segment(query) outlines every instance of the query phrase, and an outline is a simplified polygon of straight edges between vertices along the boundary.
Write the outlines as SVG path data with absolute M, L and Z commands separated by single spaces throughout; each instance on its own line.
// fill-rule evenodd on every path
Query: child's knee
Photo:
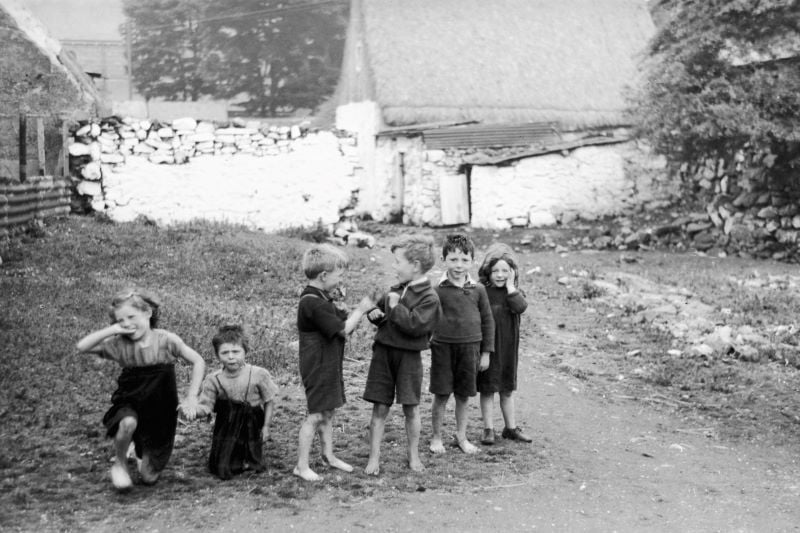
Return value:
M 136 417 L 125 417 L 119 421 L 117 433 L 118 436 L 129 436 L 133 434 L 137 427 L 138 423 Z

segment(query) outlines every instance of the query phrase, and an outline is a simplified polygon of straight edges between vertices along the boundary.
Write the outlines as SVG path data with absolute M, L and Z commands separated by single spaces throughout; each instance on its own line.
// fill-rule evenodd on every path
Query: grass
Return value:
M 0 272 L 0 341 L 4 348 L 3 374 L 0 378 L 0 528 L 7 530 L 75 530 L 113 517 L 125 524 L 161 512 L 184 518 L 193 526 L 193 509 L 226 496 L 250 498 L 255 509 L 268 506 L 302 507 L 302 502 L 321 490 L 343 503 L 389 496 L 393 493 L 426 490 L 456 490 L 461 485 L 489 485 L 495 477 L 523 476 L 537 468 L 538 456 L 510 444 L 501 444 L 475 458 L 449 452 L 446 458 L 426 456 L 427 473 L 414 475 L 405 466 L 405 435 L 402 417 L 394 411 L 388 423 L 380 479 L 359 474 L 338 475 L 318 462 L 314 468 L 326 475 L 323 484 L 307 484 L 290 475 L 296 459 L 296 435 L 305 413 L 305 402 L 296 372 L 296 300 L 306 281 L 298 266 L 307 242 L 289 236 L 269 235 L 232 226 L 198 222 L 165 229 L 143 223 L 113 224 L 92 218 L 69 218 L 18 236 L 2 253 Z M 100 420 L 108 405 L 119 370 L 116 364 L 76 353 L 73 345 L 79 337 L 108 323 L 107 303 L 114 292 L 128 284 L 151 288 L 163 297 L 161 326 L 176 333 L 203 355 L 210 369 L 216 367 L 209 339 L 219 323 L 244 323 L 251 335 L 250 362 L 268 368 L 282 389 L 267 450 L 268 473 L 221 482 L 205 471 L 212 425 L 204 422 L 180 425 L 174 455 L 162 480 L 153 488 L 137 487 L 125 497 L 112 492 L 108 478 L 111 454 Z M 362 470 L 368 455 L 367 430 L 371 406 L 360 399 L 370 355 L 373 328 L 363 325 L 348 341 L 345 367 L 348 402 L 336 418 L 335 448 L 340 456 Z M 351 260 L 348 300 L 355 303 L 374 286 L 385 284 L 384 271 L 374 268 L 374 251 L 348 248 Z M 184 389 L 189 379 L 189 367 L 178 365 L 179 387 Z M 429 424 L 423 424 L 423 446 L 429 437 Z M 429 420 L 429 405 L 423 405 L 423 420 Z

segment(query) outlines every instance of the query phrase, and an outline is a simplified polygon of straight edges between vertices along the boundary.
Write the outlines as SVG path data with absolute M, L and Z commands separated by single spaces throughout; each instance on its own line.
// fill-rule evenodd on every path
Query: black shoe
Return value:
M 515 440 L 528 443 L 532 442 L 532 438 L 528 437 L 522 430 L 520 427 L 517 427 L 512 429 L 508 428 L 504 428 L 502 432 L 502 436 L 504 439 Z

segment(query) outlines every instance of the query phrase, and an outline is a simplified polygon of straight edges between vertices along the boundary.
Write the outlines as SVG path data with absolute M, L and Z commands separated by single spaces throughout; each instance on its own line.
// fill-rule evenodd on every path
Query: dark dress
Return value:
M 522 292 L 518 290 L 510 296 L 505 288 L 491 286 L 486 288 L 495 324 L 495 348 L 490 357 L 490 365 L 486 371 L 477 373 L 477 390 L 482 393 L 509 392 L 517 390 L 517 377 L 520 319 L 520 315 L 527 309 L 527 303 Z
M 307 400 L 307 405 L 309 413 L 317 413 L 341 407 L 345 402 L 343 375 L 343 366 L 345 338 L 342 334 L 347 316 L 347 312 L 337 308 L 327 292 L 308 285 L 302 293 L 298 307 L 299 359 L 299 369 Z
M 261 434 L 265 419 L 265 411 L 261 405 L 253 406 L 247 401 L 247 397 L 242 401 L 231 400 L 230 396 L 217 377 L 217 383 L 223 394 L 219 395 L 215 403 L 214 410 L 216 414 L 208 466 L 211 473 L 223 479 L 228 479 L 244 471 L 246 466 L 257 472 L 264 470 Z M 251 384 L 248 378 L 247 392 Z M 253 377 L 251 368 L 249 377 Z
M 137 427 L 133 434 L 133 440 L 137 457 L 142 458 L 146 453 L 153 469 L 158 472 L 164 469 L 172 453 L 177 424 L 177 415 L 178 399 L 174 365 L 165 363 L 147 366 L 123 368 L 122 372 L 118 379 L 118 387 L 111 397 L 112 406 L 103 416 L 103 423 L 107 429 L 107 435 L 112 438 L 117 434 L 119 422 L 129 416 L 137 419 Z

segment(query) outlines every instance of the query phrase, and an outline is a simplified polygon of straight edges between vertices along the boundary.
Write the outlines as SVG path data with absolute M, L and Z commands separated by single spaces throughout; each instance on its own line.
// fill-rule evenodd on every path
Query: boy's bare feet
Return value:
M 341 460 L 334 456 L 324 457 L 323 458 L 328 464 L 330 466 L 346 472 L 353 472 L 353 467 L 349 464 Z
M 296 466 L 293 470 L 293 474 L 301 478 L 306 481 L 310 481 L 312 482 L 317 481 L 321 481 L 322 477 L 317 474 L 312 470 L 308 468 L 301 470 Z
M 126 466 L 115 460 L 110 470 L 110 474 L 113 486 L 118 491 L 123 492 L 131 489 L 133 484 Z
M 409 460 L 409 461 L 408 465 L 411 470 L 415 472 L 421 472 L 425 471 L 425 468 L 421 461 L 418 458 L 414 460 Z
M 474 454 L 480 452 L 480 448 L 477 447 L 472 444 L 466 439 L 462 440 L 456 439 L 456 443 L 459 448 L 466 454 Z
M 369 460 L 365 468 L 365 474 L 373 476 L 378 476 L 380 472 L 379 462 L 375 461 Z
M 149 456 L 145 454 L 142 460 L 137 460 L 137 464 L 142 482 L 146 485 L 153 485 L 159 480 L 160 472 L 155 471 L 150 464 Z
M 432 453 L 437 454 L 442 454 L 446 451 L 443 444 L 442 440 L 439 438 L 433 438 L 429 448 Z

